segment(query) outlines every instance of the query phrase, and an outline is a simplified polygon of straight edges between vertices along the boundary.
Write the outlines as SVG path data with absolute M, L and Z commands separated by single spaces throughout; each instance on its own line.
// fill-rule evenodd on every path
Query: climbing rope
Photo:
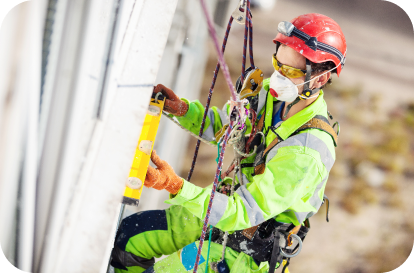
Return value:
M 206 119 L 217 77 L 220 68 L 224 63 L 225 65 L 223 56 L 232 24 L 234 17 L 230 16 L 225 35 L 223 40 L 221 53 L 218 49 L 218 44 L 216 34 L 210 31 L 210 33 L 215 43 L 216 49 L 219 56 L 219 60 L 216 67 L 210 88 L 201 125 L 199 133 L 199 137 L 196 146 L 190 170 L 188 174 L 187 181 L 190 181 L 191 177 L 192 176 L 197 158 L 201 140 L 200 140 L 203 133 Z M 244 34 L 243 59 L 242 66 L 241 83 L 242 85 L 244 80 L 245 74 L 246 53 L 247 41 L 247 36 L 249 36 L 249 54 L 251 67 L 254 67 L 253 52 L 253 26 L 251 18 L 250 4 L 250 0 L 243 0 L 240 7 L 240 11 L 245 11 L 242 7 L 246 6 L 245 33 Z M 226 81 L 232 93 L 233 100 L 237 99 L 230 77 L 225 76 Z M 229 76 L 228 69 L 226 65 L 226 69 L 223 69 L 224 74 Z M 209 25 L 209 29 L 214 31 L 213 24 Z M 207 9 L 205 12 L 206 17 L 208 16 Z M 211 24 L 211 19 L 207 19 Z M 203 6 L 204 0 L 203 0 L 202 3 Z
M 223 43 L 222 50 L 220 50 L 214 27 L 206 6 L 205 0 L 200 0 L 204 15 L 206 16 L 208 28 L 218 55 L 219 62 L 217 64 L 213 79 L 212 86 L 210 89 L 209 96 L 204 113 L 202 124 L 200 128 L 199 137 L 203 135 L 205 121 L 210 103 L 211 97 L 219 68 L 222 67 L 224 76 L 231 93 L 231 102 L 234 108 L 230 109 L 232 114 L 233 110 L 238 110 L 239 115 L 236 121 L 236 125 L 240 124 L 244 127 L 244 121 L 242 117 L 242 112 L 240 108 L 245 106 L 243 104 L 238 98 L 232 82 L 231 81 L 229 70 L 223 56 L 225 43 L 227 42 L 227 39 L 233 19 L 232 17 L 230 18 L 225 37 Z M 231 119 L 222 143 L 222 146 L 215 176 L 208 206 L 199 243 L 196 259 L 193 272 L 196 273 L 200 262 L 201 250 L 203 246 L 208 224 L 210 217 L 211 209 L 220 176 L 223 163 L 224 153 L 226 149 L 227 142 L 234 127 L 234 123 Z M 200 143 L 198 140 L 197 143 L 195 154 L 189 175 L 189 180 L 194 169 L 194 168 Z M 246 13 L 250 13 L 250 0 L 247 0 L 247 6 Z M 246 24 L 250 24 L 249 21 L 250 15 L 246 14 Z M 247 42 L 247 37 L 245 34 L 245 45 Z M 244 60 L 245 58 L 245 49 L 244 51 Z M 254 56 L 250 55 L 252 60 Z M 241 163 L 239 159 L 237 163 Z M 244 70 L 243 75 L 244 77 Z
M 247 0 L 246 9 L 245 30 L 244 34 L 243 55 L 242 64 L 241 81 L 241 85 L 242 85 L 244 81 L 246 68 L 245 69 L 246 58 L 247 38 L 248 34 L 249 36 L 249 54 L 251 67 L 254 67 L 253 52 L 253 43 L 252 36 L 253 38 L 252 30 L 253 32 L 253 27 L 251 19 L 250 4 L 250 0 Z M 244 7 L 245 2 L 244 0 L 243 5 Z
M 229 126 L 226 132 L 226 134 L 223 140 L 222 147 L 216 172 L 214 181 L 209 202 L 207 209 L 206 216 L 204 220 L 204 222 L 202 232 L 199 243 L 199 247 L 197 253 L 196 259 L 193 272 L 196 273 L 197 271 L 200 259 L 202 247 L 203 245 L 210 216 L 212 206 L 212 202 L 214 198 L 219 179 L 222 167 L 225 149 L 226 149 L 227 141 L 229 137 L 231 130 L 233 126 L 233 122 L 231 121 Z
M 222 250 L 222 255 L 221 259 L 222 261 L 224 260 L 225 252 L 226 247 L 228 238 L 228 232 L 226 231 L 223 237 Z M 241 165 L 238 165 L 235 170 L 233 176 L 233 178 L 230 192 L 230 196 L 233 196 L 234 190 L 235 180 L 237 171 L 241 171 L 240 166 Z M 237 157 L 236 154 L 235 157 Z
M 163 112 L 166 117 L 197 138 L 197 144 L 195 150 L 193 159 L 190 170 L 188 174 L 187 180 L 190 181 L 194 169 L 198 154 L 200 143 L 203 142 L 209 145 L 216 146 L 202 138 L 206 119 L 218 73 L 221 67 L 227 84 L 230 90 L 231 95 L 231 99 L 230 103 L 231 107 L 230 111 L 233 115 L 233 120 L 230 120 L 230 123 L 223 138 L 217 142 L 222 146 L 218 161 L 216 173 L 214 180 L 213 185 L 200 239 L 199 246 L 193 273 L 197 272 L 198 266 L 210 215 L 213 201 L 219 180 L 220 181 L 224 155 L 230 136 L 232 139 L 230 144 L 234 145 L 236 157 L 230 165 L 226 172 L 226 176 L 234 168 L 241 172 L 240 163 L 241 156 L 247 157 L 252 155 L 257 151 L 255 146 L 253 152 L 249 154 L 247 147 L 245 152 L 244 142 L 245 124 L 245 114 L 244 101 L 240 101 L 235 90 L 231 80 L 229 70 L 223 56 L 226 47 L 227 41 L 233 21 L 233 16 L 230 17 L 224 37 L 221 50 L 220 50 L 215 30 L 211 18 L 208 13 L 205 0 L 200 0 L 203 12 L 206 17 L 208 28 L 213 41 L 218 56 L 218 60 L 208 96 L 198 136 L 185 128 L 169 115 Z M 246 13 L 245 22 L 245 26 L 242 69 L 241 82 L 243 84 L 245 73 L 247 38 L 249 33 L 249 53 L 251 66 L 254 67 L 253 56 L 253 26 L 250 13 L 250 0 L 241 0 L 239 10 Z M 234 176 L 231 189 L 231 195 L 233 195 L 235 178 Z M 227 239 L 223 244 L 223 254 L 222 261 L 224 258 L 224 253 Z M 243 148 L 239 147 L 243 138 Z M 234 115 L 236 121 L 234 124 Z
M 190 170 L 188 174 L 187 181 L 190 181 L 195 165 L 200 145 L 201 137 L 203 134 L 206 119 L 211 100 L 212 95 L 215 85 L 217 77 L 220 67 L 220 61 L 218 61 L 215 70 L 213 78 L 211 84 L 208 96 L 202 121 L 195 150 L 192 163 Z M 225 35 L 223 40 L 222 47 L 222 52 L 224 53 L 233 20 L 233 17 L 231 16 L 228 23 Z

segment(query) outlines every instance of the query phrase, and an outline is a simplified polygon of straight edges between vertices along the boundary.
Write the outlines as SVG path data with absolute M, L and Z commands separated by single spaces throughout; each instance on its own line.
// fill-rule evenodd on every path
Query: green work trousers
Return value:
M 118 251 L 113 251 L 112 256 L 113 261 L 112 264 L 115 268 L 115 273 L 139 273 L 143 272 L 147 273 L 154 272 L 158 273 L 171 272 L 177 273 L 186 272 L 192 272 L 195 263 L 197 251 L 199 243 L 198 239 L 201 234 L 203 223 L 200 219 L 191 214 L 187 209 L 180 206 L 172 206 L 166 210 L 160 210 L 146 211 L 131 215 L 123 220 L 117 233 L 114 248 Z M 268 271 L 268 263 L 262 263 L 258 266 L 253 258 L 242 252 L 240 253 L 227 247 L 225 251 L 225 260 L 229 268 L 231 273 L 238 272 L 248 273 L 252 272 L 263 273 Z M 213 273 L 210 264 L 221 260 L 222 252 L 222 244 L 211 243 L 209 257 L 209 268 L 207 272 Z M 208 240 L 203 245 L 198 272 L 205 272 L 208 247 Z M 163 255 L 170 255 L 154 264 L 152 259 Z

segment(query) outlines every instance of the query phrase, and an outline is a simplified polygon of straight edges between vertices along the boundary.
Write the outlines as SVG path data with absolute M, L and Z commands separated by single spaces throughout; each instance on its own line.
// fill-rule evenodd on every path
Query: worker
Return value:
M 284 248 L 288 233 L 295 229 L 295 233 L 302 239 L 308 230 L 307 219 L 316 213 L 323 203 L 324 191 L 329 173 L 335 161 L 336 136 L 331 127 L 327 126 L 329 116 L 322 88 L 330 82 L 333 72 L 339 76 L 345 63 L 346 47 L 345 37 L 338 24 L 327 16 L 313 13 L 298 16 L 290 22 L 284 21 L 277 26 L 279 32 L 273 41 L 277 47 L 271 59 L 275 70 L 271 77 L 263 81 L 263 87 L 258 95 L 249 98 L 251 108 L 258 114 L 254 122 L 258 129 L 255 154 L 241 160 L 241 170 L 237 172 L 237 184 L 233 195 L 216 192 L 208 224 L 214 227 L 210 249 L 204 244 L 199 263 L 198 272 L 205 272 L 207 254 L 209 250 L 209 272 L 272 272 L 281 265 L 283 256 L 280 252 L 288 253 L 288 247 Z M 124 219 L 117 233 L 112 254 L 112 264 L 117 272 L 186 272 L 194 268 L 199 241 L 212 187 L 201 188 L 178 176 L 170 166 L 153 151 L 151 159 L 157 168 L 149 167 L 144 185 L 159 190 L 166 189 L 170 194 L 170 199 L 164 202 L 172 205 L 169 209 L 138 212 Z M 199 133 L 204 109 L 200 102 L 181 99 L 170 89 L 160 84 L 153 89 L 155 93 L 162 92 L 166 97 L 164 110 L 175 116 L 182 125 L 195 134 Z M 215 134 L 229 121 L 230 109 L 227 103 L 222 111 L 214 107 L 209 109 L 203 135 L 204 139 L 216 144 Z M 224 268 L 216 268 L 223 265 L 222 248 L 223 234 L 226 230 L 229 234 L 224 254 Z M 246 134 L 250 134 L 253 124 L 247 119 Z M 155 263 L 154 257 L 158 258 L 164 255 L 170 256 Z M 223 183 L 229 183 L 227 178 Z

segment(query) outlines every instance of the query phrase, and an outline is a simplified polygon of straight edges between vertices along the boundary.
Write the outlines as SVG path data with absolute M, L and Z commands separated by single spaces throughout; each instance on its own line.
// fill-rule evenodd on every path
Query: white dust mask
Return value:
M 270 78 L 269 91 L 271 95 L 281 101 L 291 102 L 295 100 L 298 96 L 298 89 L 296 85 L 290 80 L 286 77 L 282 75 L 277 71 L 275 69 L 275 71 L 271 76 Z

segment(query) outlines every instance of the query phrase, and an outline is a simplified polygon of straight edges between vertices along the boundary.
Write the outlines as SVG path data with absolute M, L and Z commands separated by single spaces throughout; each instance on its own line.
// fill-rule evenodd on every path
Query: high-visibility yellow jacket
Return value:
M 278 136 L 283 140 L 271 149 L 265 160 L 266 166 L 263 174 L 253 176 L 254 167 L 250 164 L 254 161 L 255 155 L 245 159 L 241 163 L 245 166 L 242 170 L 244 185 L 239 187 L 232 197 L 217 192 L 213 202 L 209 224 L 226 231 L 242 230 L 259 224 L 271 218 L 275 218 L 279 222 L 300 224 L 316 213 L 322 204 L 324 192 L 329 173 L 335 161 L 335 144 L 333 138 L 327 132 L 317 129 L 309 129 L 293 134 L 298 128 L 317 115 L 327 118 L 327 106 L 321 89 L 319 97 L 312 104 L 281 123 L 277 124 L 272 129 L 273 108 L 277 100 L 268 93 L 269 83 L 267 78 L 259 95 L 257 123 L 261 115 L 265 115 L 263 131 L 266 135 L 265 142 L 267 146 Z M 201 188 L 189 182 L 184 180 L 184 184 L 179 193 L 169 199 L 166 203 L 180 205 L 186 208 L 199 218 L 204 219 L 209 201 L 212 186 Z M 214 107 L 209 110 L 204 131 L 203 138 L 215 143 L 214 135 L 224 124 L 228 123 L 228 106 L 224 106 L 224 112 Z M 189 102 L 184 99 L 189 104 L 189 109 L 185 116 L 178 118 L 179 122 L 188 129 L 198 135 L 204 110 L 203 105 L 198 101 Z M 251 125 L 248 121 L 246 134 L 251 132 Z

